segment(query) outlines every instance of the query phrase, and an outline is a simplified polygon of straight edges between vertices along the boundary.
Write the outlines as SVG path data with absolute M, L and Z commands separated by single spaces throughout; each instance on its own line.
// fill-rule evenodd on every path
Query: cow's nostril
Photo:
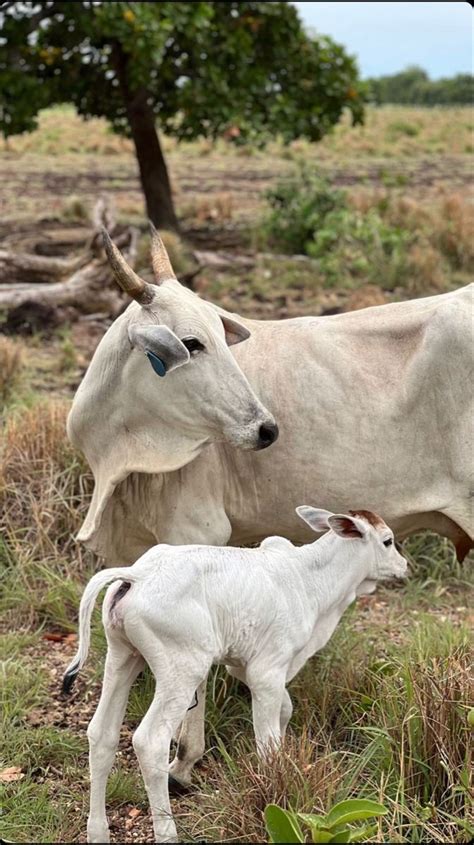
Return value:
M 262 449 L 266 448 L 276 441 L 278 434 L 278 426 L 274 423 L 270 423 L 268 424 L 262 424 L 259 429 L 259 438 L 257 448 Z

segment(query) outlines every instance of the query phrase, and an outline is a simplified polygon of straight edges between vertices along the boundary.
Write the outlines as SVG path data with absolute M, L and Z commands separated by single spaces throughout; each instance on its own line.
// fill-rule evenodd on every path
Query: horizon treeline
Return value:
M 417 66 L 411 66 L 397 73 L 376 77 L 372 77 L 366 80 L 368 85 L 370 98 L 378 105 L 387 104 L 418 105 L 432 106 L 439 105 L 472 105 L 474 101 L 474 75 L 467 73 L 463 73 L 450 77 L 432 80 L 426 71 Z

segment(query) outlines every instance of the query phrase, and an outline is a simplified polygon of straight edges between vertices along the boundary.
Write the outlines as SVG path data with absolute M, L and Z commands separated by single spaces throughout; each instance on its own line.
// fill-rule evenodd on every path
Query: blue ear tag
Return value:
M 166 365 L 163 360 L 154 353 L 148 350 L 145 350 L 147 356 L 154 370 L 159 377 L 164 377 L 166 373 Z

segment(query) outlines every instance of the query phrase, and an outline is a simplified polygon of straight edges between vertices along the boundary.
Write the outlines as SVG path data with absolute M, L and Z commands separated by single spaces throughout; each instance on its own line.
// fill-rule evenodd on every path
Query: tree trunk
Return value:
M 174 208 L 169 177 L 166 165 L 155 126 L 155 117 L 152 109 L 148 102 L 149 95 L 145 88 L 141 87 L 133 91 L 130 86 L 128 78 L 128 57 L 123 51 L 119 43 L 114 46 L 115 65 L 135 147 L 148 216 L 157 228 L 178 230 L 178 223 Z

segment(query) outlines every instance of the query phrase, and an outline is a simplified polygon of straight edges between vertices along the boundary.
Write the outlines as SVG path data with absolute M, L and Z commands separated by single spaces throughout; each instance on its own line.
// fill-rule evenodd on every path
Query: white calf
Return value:
M 159 545 L 148 551 L 132 567 L 109 569 L 95 575 L 85 589 L 80 606 L 80 639 L 78 652 L 64 675 L 64 688 L 68 691 L 88 652 L 91 614 L 97 594 L 109 581 L 122 581 L 108 589 L 103 606 L 103 622 L 109 643 L 100 702 L 89 727 L 91 789 L 88 841 L 109 842 L 105 805 L 106 782 L 113 761 L 131 684 L 147 661 L 156 677 L 155 698 L 133 737 L 152 810 L 156 841 L 174 841 L 176 834 L 168 794 L 169 753 L 171 739 L 194 700 L 195 692 L 213 664 L 223 664 L 250 687 L 257 749 L 261 755 L 281 742 L 293 707 L 285 687 L 312 654 L 326 645 L 346 607 L 360 594 L 374 590 L 375 580 L 406 575 L 406 562 L 394 546 L 393 533 L 379 516 L 361 511 L 339 516 L 303 505 L 296 511 L 316 532 L 328 532 L 314 543 L 297 548 L 281 537 L 270 537 L 254 550 L 228 547 Z M 179 778 L 179 752 L 170 770 Z M 203 719 L 204 701 L 199 701 L 199 709 Z

